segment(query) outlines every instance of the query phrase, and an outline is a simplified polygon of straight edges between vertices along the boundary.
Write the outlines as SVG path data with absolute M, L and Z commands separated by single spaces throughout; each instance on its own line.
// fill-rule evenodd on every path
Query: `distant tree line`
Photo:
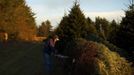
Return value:
M 52 30 L 52 26 L 50 21 L 49 20 L 45 20 L 47 21 L 41 23 L 41 24 L 38 28 L 37 36 L 48 37 Z
M 68 15 L 64 15 L 64 16 L 61 21 L 57 29 L 55 30 L 56 32 L 59 36 L 62 41 L 59 41 L 65 44 L 68 43 L 66 42 L 74 39 L 77 38 L 83 38 L 89 40 L 95 40 L 95 41 L 100 39 L 105 40 L 111 40 L 111 38 L 114 37 L 115 33 L 114 31 L 118 28 L 119 24 L 114 20 L 111 22 L 110 23 L 107 19 L 99 17 L 96 17 L 95 22 L 93 22 L 88 16 L 87 19 L 83 13 L 80 8 L 79 3 L 75 2 L 73 7 L 71 9 L 70 13 Z M 111 35 L 112 33 L 112 36 Z
M 119 26 L 119 24 L 114 20 L 111 22 L 110 22 L 105 18 L 97 17 L 95 18 L 95 22 L 94 22 L 88 17 L 86 18 L 82 11 L 80 9 L 79 4 L 75 3 L 73 7 L 68 15 L 64 15 L 64 16 L 61 21 L 57 29 L 56 28 L 56 33 L 63 38 L 65 38 L 69 39 L 82 37 L 83 38 L 87 38 L 93 35 L 99 36 L 100 37 L 105 40 L 110 40 L 111 36 L 110 38 L 111 34 L 113 34 L 114 30 L 116 30 Z

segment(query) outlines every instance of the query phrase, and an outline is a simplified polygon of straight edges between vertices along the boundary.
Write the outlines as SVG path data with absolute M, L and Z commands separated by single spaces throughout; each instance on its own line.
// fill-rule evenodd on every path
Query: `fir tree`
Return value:
M 68 25 L 68 16 L 64 16 L 61 21 L 57 29 L 56 30 L 57 35 L 58 34 L 61 39 L 67 37 L 65 34 L 67 33 L 67 29 L 66 29 Z M 67 26 L 64 26 L 65 25 Z
M 86 20 L 87 20 L 88 28 L 89 31 L 88 32 L 96 35 L 97 33 L 95 25 L 93 21 L 88 17 Z
M 127 50 L 131 50 L 131 52 L 134 48 L 134 8 L 132 7 L 134 7 L 133 3 L 125 13 L 125 17 L 123 17 L 121 22 L 121 26 L 117 34 L 115 39 L 116 39 L 117 42 L 115 42 L 116 45 Z
M 38 34 L 39 36 L 43 36 L 47 37 L 49 35 L 52 28 L 51 24 L 49 20 L 48 20 L 44 22 L 42 22 L 41 26 L 39 26 L 38 30 Z
M 108 39 L 111 43 L 117 41 L 113 38 L 115 38 L 116 34 L 119 29 L 119 23 L 118 25 L 114 19 L 110 24 L 109 29 Z
M 83 13 L 80 8 L 79 3 L 75 2 L 73 7 L 72 7 L 70 12 L 69 15 L 64 16 L 59 25 L 58 30 L 57 28 L 57 33 L 61 34 L 63 37 L 68 39 L 81 38 L 79 37 L 85 38 L 92 33 L 96 33 L 93 31 L 95 31 L 93 27 L 94 26 L 91 26 L 88 22 L 88 21 L 85 17 Z
M 109 32 L 109 21 L 108 23 L 107 19 L 98 17 L 96 17 L 96 21 L 95 22 L 96 28 L 98 32 L 98 35 L 102 38 L 106 40 L 108 36 Z
M 33 18 L 34 14 L 31 11 L 30 7 L 27 6 L 24 0 L 0 0 L 0 10 L 1 8 L 0 13 L 0 28 L 5 31 L 9 34 L 9 38 L 12 39 L 10 38 L 25 40 L 29 40 L 33 39 L 34 35 L 35 37 L 36 31 L 36 25 L 34 17 Z
M 84 14 L 83 13 L 80 8 L 79 3 L 75 2 L 72 8 L 71 9 L 70 13 L 69 14 L 64 16 L 61 21 L 57 29 L 56 28 L 56 32 L 59 36 L 60 40 L 57 45 L 57 48 L 59 51 L 65 53 L 63 52 L 67 50 L 63 50 L 66 48 L 66 44 L 70 41 L 71 41 L 77 38 L 84 38 L 88 39 L 87 38 L 90 34 L 94 34 L 95 33 L 94 26 L 91 24 L 90 23 L 89 19 L 86 19 Z

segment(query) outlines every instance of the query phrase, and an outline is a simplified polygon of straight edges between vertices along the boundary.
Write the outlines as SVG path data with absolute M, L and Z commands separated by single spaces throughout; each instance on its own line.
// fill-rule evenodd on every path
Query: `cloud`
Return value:
M 126 16 L 125 15 L 125 12 L 123 11 L 109 11 L 107 12 L 85 12 L 85 16 L 88 17 L 89 17 L 93 20 L 95 20 L 95 17 L 99 17 L 97 16 L 102 17 L 108 19 L 110 21 L 114 19 L 117 21 L 120 21 L 122 17 Z
M 34 5 L 33 7 L 32 5 L 32 10 L 35 14 L 35 17 L 37 18 L 35 18 L 37 25 L 40 25 L 43 21 L 50 20 L 53 26 L 55 26 L 59 23 L 61 19 L 64 14 L 64 10 L 60 8 L 55 9 L 53 10 L 49 8 L 44 6 L 45 5 Z
M 40 23 L 48 19 L 48 21 L 49 19 L 54 27 L 57 26 L 60 21 L 64 15 L 65 9 L 66 11 L 66 12 L 70 11 L 70 8 L 72 8 L 74 0 L 26 0 L 28 5 L 30 6 L 32 10 L 36 15 L 35 14 L 36 20 L 37 25 L 38 25 L 42 24 Z M 109 20 L 112 21 L 110 20 L 114 19 L 118 21 L 121 20 L 121 17 L 124 16 L 124 12 L 120 10 L 123 8 L 124 8 L 122 4 L 127 2 L 127 0 L 103 0 L 103 3 L 98 3 L 101 1 L 99 0 L 80 0 L 80 5 L 81 9 L 85 11 L 84 13 L 86 17 L 90 17 L 94 22 L 95 17 L 100 16 L 100 17 L 104 17 Z M 114 11 L 117 10 L 119 11 Z

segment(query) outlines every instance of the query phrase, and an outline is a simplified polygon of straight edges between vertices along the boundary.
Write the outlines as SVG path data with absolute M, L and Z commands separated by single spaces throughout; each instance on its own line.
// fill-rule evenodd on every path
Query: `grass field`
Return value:
M 1 42 L 0 47 L 0 75 L 45 75 L 43 68 L 43 60 L 42 45 L 41 43 L 37 43 L 21 42 L 10 42 L 3 44 Z M 55 66 L 55 72 L 54 70 L 55 75 L 62 75 L 61 73 L 61 71 L 62 73 L 61 68 L 58 60 L 58 63 L 57 61 L 55 62 L 54 60 Z

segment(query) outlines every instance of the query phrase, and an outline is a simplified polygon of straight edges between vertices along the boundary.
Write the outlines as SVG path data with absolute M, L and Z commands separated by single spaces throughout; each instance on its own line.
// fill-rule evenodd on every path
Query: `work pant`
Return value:
M 53 70 L 53 65 L 52 56 L 46 53 L 44 53 L 44 62 L 45 74 L 47 75 L 51 75 Z

